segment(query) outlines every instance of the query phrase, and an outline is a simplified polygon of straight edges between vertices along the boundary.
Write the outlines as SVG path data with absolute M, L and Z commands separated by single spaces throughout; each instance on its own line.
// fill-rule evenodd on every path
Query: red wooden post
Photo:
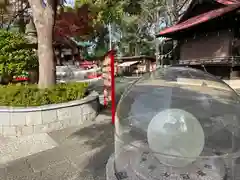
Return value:
M 115 74 L 114 70 L 115 71 L 114 57 L 114 53 L 113 49 L 110 53 L 111 65 L 111 97 L 112 105 L 111 109 L 112 113 L 112 124 L 116 123 L 115 122 L 115 113 L 116 107 L 115 109 L 116 104 L 115 95 Z

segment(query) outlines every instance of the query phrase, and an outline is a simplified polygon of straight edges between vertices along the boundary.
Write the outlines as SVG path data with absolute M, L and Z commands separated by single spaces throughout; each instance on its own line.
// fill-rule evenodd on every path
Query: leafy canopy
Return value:
M 94 19 L 94 23 L 97 24 L 108 24 L 108 23 L 120 21 L 124 12 L 123 6 L 124 4 L 124 0 L 104 0 L 106 1 L 98 0 L 75 0 L 75 7 L 79 7 L 85 4 L 88 4 L 90 8 L 90 13 L 95 17 Z
M 6 30 L 0 30 L 0 75 L 6 75 L 10 76 L 19 75 L 24 71 L 33 70 L 37 68 L 38 66 L 36 53 L 31 49 L 26 47 L 28 43 L 27 41 L 23 35 L 18 33 L 5 31 Z

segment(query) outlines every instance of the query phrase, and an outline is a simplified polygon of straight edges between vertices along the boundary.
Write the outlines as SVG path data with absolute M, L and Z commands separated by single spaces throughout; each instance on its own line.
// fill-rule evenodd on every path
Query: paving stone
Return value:
M 75 177 L 74 177 L 70 180 L 95 180 L 93 174 L 92 176 L 91 172 L 87 171 L 80 171 L 82 172 L 78 172 Z
M 54 141 L 58 143 L 59 144 L 63 144 L 67 142 L 68 143 L 72 143 L 72 141 L 77 142 L 79 142 L 81 138 L 75 138 L 71 135 L 75 133 L 73 132 L 79 131 L 80 127 L 71 127 L 69 128 L 63 128 L 65 129 L 55 131 L 48 133 L 51 138 L 55 140 Z
M 69 161 L 65 161 L 61 163 L 54 166 L 51 166 L 49 167 L 45 170 L 40 173 L 42 175 L 39 178 L 39 180 L 71 180 L 78 176 L 79 170 L 80 169 L 78 169 L 72 165 Z
M 28 161 L 35 172 L 41 171 L 45 169 L 49 166 L 55 165 L 67 160 L 71 157 L 72 158 L 73 158 L 82 154 L 92 149 L 91 148 L 90 146 L 84 146 L 80 144 L 76 143 L 72 144 L 63 145 L 58 147 L 56 147 L 54 148 L 38 154 L 36 154 L 28 158 Z
M 106 180 L 106 175 L 104 170 L 99 171 L 95 171 L 94 173 L 91 171 L 86 170 L 84 171 L 78 172 L 77 176 L 74 178 L 70 180 Z
M 106 169 L 104 165 L 101 169 L 95 170 L 93 171 L 95 172 L 91 172 L 92 176 L 93 174 L 94 180 L 106 180 Z
M 100 168 L 105 167 L 109 158 L 113 152 L 113 144 L 112 146 L 110 145 L 106 147 L 103 150 L 97 154 L 95 154 L 91 157 L 91 161 L 89 165 L 89 167 L 96 169 L 94 170 L 102 169 Z
M 7 177 L 3 180 L 40 180 L 41 176 L 41 173 L 37 172 L 39 173 L 26 174 L 18 175 L 20 174 L 14 175 L 16 174 L 11 174 L 7 175 Z
M 100 147 L 102 148 L 97 148 L 91 152 L 86 153 L 80 156 L 75 157 L 69 159 L 79 168 L 84 168 L 88 170 L 96 170 L 101 169 L 101 168 L 106 166 L 108 159 L 113 152 L 113 147 Z
M 29 162 L 28 164 L 27 159 L 23 158 L 23 159 L 16 160 L 10 163 L 9 162 L 6 168 L 6 171 L 7 175 L 15 174 L 13 175 L 18 176 L 28 175 L 33 173 L 33 169 L 31 168 Z
M 19 174 L 11 173 L 13 174 L 8 174 L 4 180 L 72 180 L 79 176 L 78 175 L 80 171 L 75 167 L 68 161 L 63 161 L 63 162 L 58 164 L 47 167 L 45 170 L 33 173 Z
M 81 169 L 82 168 L 86 168 L 92 163 L 92 159 L 94 159 L 91 157 L 95 156 L 95 155 L 100 153 L 104 150 L 103 147 L 98 147 L 100 148 L 96 148 L 90 151 L 84 153 L 80 155 L 73 157 L 74 156 L 70 157 L 69 156 L 69 160 L 77 167 Z M 94 162 L 97 163 L 99 162 Z
M 58 152 L 55 148 L 50 150 L 49 150 L 42 153 L 36 154 L 28 158 L 28 162 L 29 162 L 34 171 L 34 172 L 38 172 L 42 171 L 50 166 L 55 165 L 62 162 L 67 160 L 65 154 L 61 153 L 63 152 L 61 151 Z
M 0 170 L 0 180 L 5 180 L 6 178 L 6 168 L 5 167 L 1 167 Z
M 55 147 L 58 145 L 46 134 L 37 134 L 29 136 L 24 136 L 20 138 L 0 138 L 0 164 L 5 164 L 12 161 L 29 156 Z

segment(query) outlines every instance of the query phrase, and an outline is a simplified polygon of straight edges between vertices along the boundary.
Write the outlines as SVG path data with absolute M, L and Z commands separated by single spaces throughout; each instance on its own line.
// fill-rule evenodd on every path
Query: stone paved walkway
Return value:
M 105 180 L 105 166 L 110 155 L 113 151 L 113 128 L 111 124 L 110 113 L 104 110 L 97 118 L 96 121 L 85 125 L 85 129 L 78 129 L 77 127 L 49 133 L 49 136 L 58 143 L 58 146 L 48 150 L 20 159 L 11 162 L 5 165 L 0 165 L 0 180 Z

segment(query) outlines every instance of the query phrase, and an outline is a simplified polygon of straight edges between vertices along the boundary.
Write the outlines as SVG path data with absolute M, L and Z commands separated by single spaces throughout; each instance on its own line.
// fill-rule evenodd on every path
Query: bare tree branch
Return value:
M 16 18 L 21 15 L 29 8 L 29 4 L 23 9 L 18 11 L 14 16 L 14 17 L 11 18 L 9 22 L 6 30 L 8 31 L 9 30 L 11 25 Z

